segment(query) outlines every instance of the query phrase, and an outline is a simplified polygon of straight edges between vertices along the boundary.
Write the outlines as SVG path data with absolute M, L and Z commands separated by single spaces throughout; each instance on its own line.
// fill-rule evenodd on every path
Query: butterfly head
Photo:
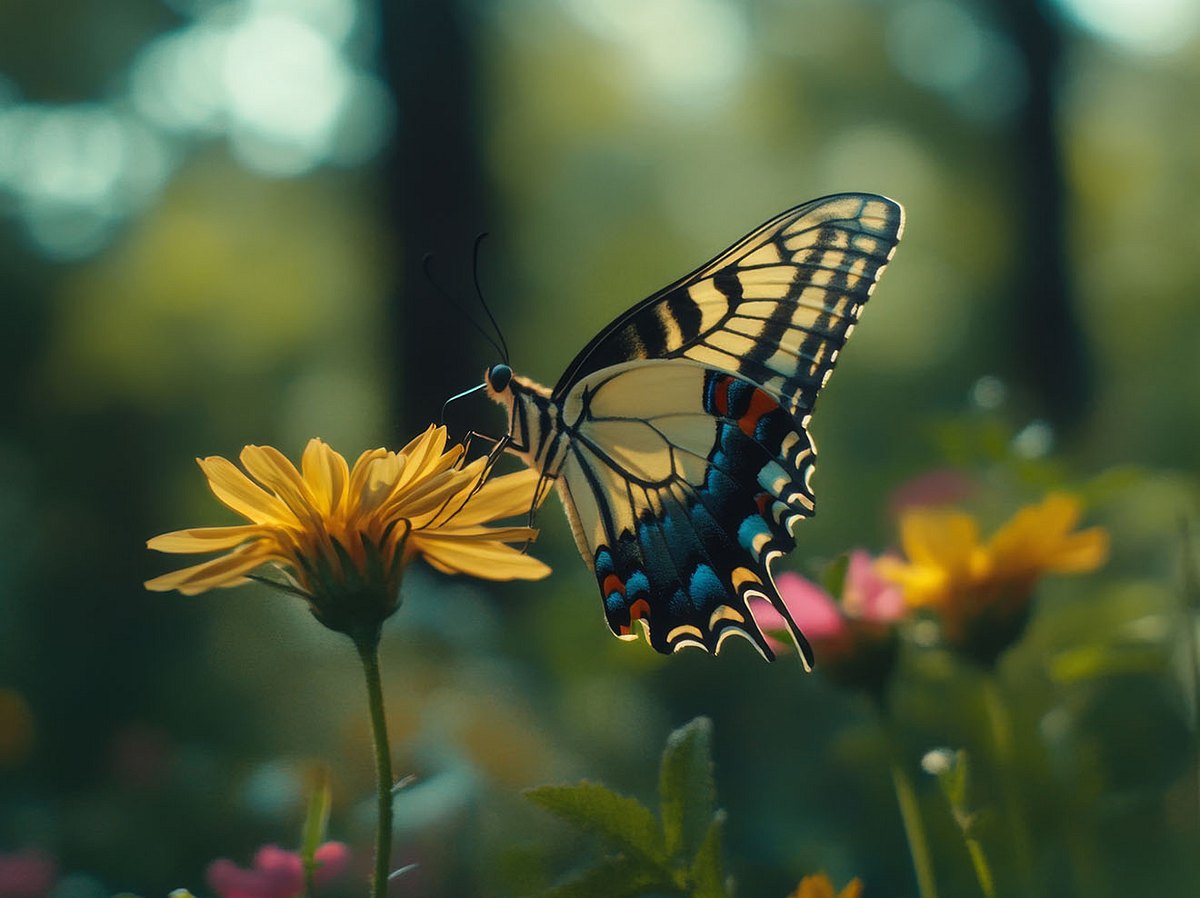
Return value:
M 484 376 L 490 393 L 499 394 L 507 390 L 512 380 L 513 372 L 509 365 L 501 363 L 497 363 L 489 368 Z

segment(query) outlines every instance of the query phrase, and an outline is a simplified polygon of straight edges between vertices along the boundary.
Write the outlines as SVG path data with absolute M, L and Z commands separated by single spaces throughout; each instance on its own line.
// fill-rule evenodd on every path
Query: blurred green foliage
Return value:
M 218 856 L 245 862 L 262 843 L 294 845 L 305 819 L 311 766 L 330 763 L 329 832 L 369 865 L 373 763 L 354 653 L 295 604 L 254 586 L 192 600 L 144 593 L 140 583 L 168 566 L 142 548 L 146 537 L 208 518 L 211 500 L 191 459 L 267 442 L 293 455 L 315 434 L 345 452 L 403 443 L 494 354 L 403 260 L 431 249 L 420 224 L 402 218 L 406 188 L 431 174 L 400 169 L 405 141 L 439 152 L 438 109 L 471 108 L 476 171 L 445 179 L 481 185 L 480 219 L 449 222 L 458 246 L 436 246 L 450 292 L 469 297 L 471 240 L 488 229 L 479 275 L 522 372 L 549 383 L 604 322 L 786 206 L 837 190 L 879 191 L 905 202 L 910 229 L 816 413 L 819 509 L 786 566 L 812 574 L 850 547 L 895 544 L 889 494 L 916 474 L 952 466 L 978 484 L 971 508 L 992 524 L 1054 485 L 1082 492 L 1113 539 L 1113 558 L 1101 574 L 1042 586 L 1026 637 L 1001 658 L 993 682 L 1011 718 L 1011 755 L 997 758 L 977 671 L 931 642 L 919 625 L 905 637 L 886 733 L 870 705 L 783 659 L 768 667 L 746 646 L 666 658 L 613 639 L 553 499 L 541 513 L 537 553 L 557 568 L 545 584 L 484 586 L 413 570 L 383 643 L 383 664 L 397 770 L 420 778 L 397 798 L 397 865 L 420 865 L 394 884 L 395 895 L 528 895 L 568 871 L 588 841 L 527 803 L 522 789 L 588 778 L 649 802 L 667 734 L 692 717 L 709 716 L 722 806 L 728 810 L 724 862 L 744 895 L 786 895 L 805 872 L 863 878 L 867 897 L 917 894 L 888 768 L 894 756 L 914 775 L 942 895 L 978 894 L 972 862 L 935 782 L 917 764 L 932 747 L 964 748 L 972 759 L 972 807 L 1000 817 L 1008 800 L 1022 807 L 1035 892 L 1023 891 L 1004 826 L 980 827 L 999 894 L 1194 894 L 1200 885 L 1194 581 L 1185 603 L 1183 571 L 1197 563 L 1179 521 L 1195 519 L 1200 415 L 1197 218 L 1200 58 L 1194 9 L 1157 0 L 1122 22 L 1111 4 L 1073 0 L 1042 6 L 947 0 L 638 0 L 451 4 L 453 28 L 394 27 L 388 8 L 350 0 L 126 0 L 104 4 L 70 0 L 48 15 L 35 4 L 0 4 L 0 765 L 0 854 L 37 847 L 57 859 L 56 898 L 205 891 L 204 866 Z M 1029 278 L 1029 222 L 1064 210 L 1064 302 L 1089 361 L 1087 398 L 1065 414 L 1028 348 L 1051 319 L 1020 301 Z M 1024 16 L 1062 45 L 1050 90 L 1062 182 L 1043 187 L 1022 122 L 1033 83 L 1011 16 Z M 406 117 L 390 62 L 424 59 L 430 118 Z M 451 427 L 497 434 L 502 421 L 482 400 L 452 407 Z M 437 67 L 447 43 L 472 62 L 469 78 Z M 411 339 L 434 346 L 444 365 L 412 365 Z
M 597 836 L 617 851 L 572 876 L 570 880 L 545 892 L 558 898 L 592 898 L 642 895 L 661 892 L 701 898 L 725 898 L 730 892 L 722 861 L 722 831 L 725 813 L 717 810 L 711 751 L 711 721 L 699 717 L 671 734 L 661 760 L 659 783 L 659 813 L 604 786 L 586 781 L 572 786 L 542 786 L 526 791 L 526 796 L 538 806 Z

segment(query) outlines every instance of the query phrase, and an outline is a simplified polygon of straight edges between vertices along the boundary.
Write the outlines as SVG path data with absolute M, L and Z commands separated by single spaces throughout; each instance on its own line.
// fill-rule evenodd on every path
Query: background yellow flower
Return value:
M 833 883 L 825 873 L 818 874 L 804 877 L 789 898 L 860 898 L 862 891 L 862 882 L 856 878 L 851 880 L 841 891 L 835 894 Z
M 1006 647 L 1023 629 L 1030 595 L 1037 582 L 1048 573 L 1087 573 L 1100 567 L 1108 558 L 1109 540 L 1107 532 L 1098 527 L 1074 531 L 1083 511 L 1079 498 L 1056 491 L 1037 504 L 1022 508 L 985 543 L 974 518 L 959 510 L 917 509 L 906 512 L 900 522 L 901 543 L 907 560 L 883 558 L 877 563 L 880 574 L 900 586 L 910 607 L 933 609 L 941 619 L 947 638 L 958 645 L 973 646 L 987 656 Z M 977 644 L 985 630 L 987 647 Z

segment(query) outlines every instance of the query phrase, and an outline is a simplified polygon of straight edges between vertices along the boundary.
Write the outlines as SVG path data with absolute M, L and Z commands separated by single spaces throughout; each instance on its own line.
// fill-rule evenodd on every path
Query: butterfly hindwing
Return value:
M 640 620 L 656 650 L 668 652 L 693 644 L 715 652 L 728 634 L 736 633 L 750 639 L 768 658 L 772 654 L 748 607 L 747 598 L 758 594 L 783 611 L 769 571 L 771 560 L 794 547 L 790 528 L 814 507 L 808 481 L 814 459 L 811 443 L 800 424 L 767 393 L 744 379 L 685 360 L 656 360 L 608 369 L 581 381 L 565 406 L 571 439 L 557 480 L 582 554 L 592 567 L 604 599 L 606 619 L 615 635 L 633 638 Z M 802 636 L 796 631 L 797 641 L 808 654 Z

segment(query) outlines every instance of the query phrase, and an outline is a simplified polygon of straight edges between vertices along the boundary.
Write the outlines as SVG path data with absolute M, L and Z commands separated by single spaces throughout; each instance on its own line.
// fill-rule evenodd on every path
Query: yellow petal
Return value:
M 320 510 L 327 515 L 338 515 L 341 510 L 349 480 L 349 469 L 345 459 L 320 439 L 314 438 L 307 445 L 302 456 L 301 467 L 302 475 L 317 503 Z
M 456 445 L 442 455 L 445 442 L 444 428 L 441 428 L 441 439 L 432 441 L 425 449 L 423 457 L 417 458 L 410 457 L 410 466 L 405 472 L 405 476 L 398 481 L 397 490 L 403 490 L 418 479 L 422 480 L 433 477 L 458 465 L 465 451 L 461 445 Z
M 261 544 L 253 544 L 220 557 L 152 579 L 144 584 L 146 589 L 154 591 L 177 590 L 186 595 L 195 595 L 213 588 L 233 586 L 246 582 L 243 575 L 269 561 L 275 556 Z
M 1057 573 L 1086 573 L 1097 569 L 1107 561 L 1109 550 L 1109 536 L 1106 530 L 1096 527 L 1070 535 L 1062 540 L 1048 560 L 1047 570 Z
M 799 885 L 789 898 L 834 898 L 834 887 L 832 882 L 825 873 L 804 877 Z M 837 898 L 860 898 L 862 891 L 862 882 L 856 878 L 850 881 L 837 896 Z
M 905 514 L 901 521 L 901 542 L 909 559 L 917 564 L 934 565 L 954 571 L 968 571 L 980 545 L 977 525 L 973 518 L 961 512 L 918 509 Z
M 215 456 L 197 460 L 209 483 L 210 488 L 216 497 L 231 510 L 256 523 L 290 523 L 295 520 L 284 503 L 254 483 L 239 469 L 224 457 Z
M 432 425 L 396 453 L 407 461 L 405 474 L 396 484 L 397 488 L 402 488 L 420 478 L 424 467 L 430 459 L 440 457 L 440 450 L 446 439 L 445 429 L 441 428 L 441 440 L 439 446 L 438 435 L 439 428 Z
M 950 601 L 951 578 L 946 569 L 935 565 L 924 565 L 908 564 L 897 559 L 884 557 L 877 560 L 876 569 L 880 576 L 901 587 L 906 604 L 913 607 L 942 607 Z
M 393 454 L 382 448 L 364 451 L 356 460 L 351 469 L 348 490 L 347 500 L 350 505 L 355 507 L 365 490 L 371 474 L 372 465 L 376 460 L 385 458 Z
M 300 474 L 290 460 L 274 447 L 248 445 L 243 448 L 239 458 L 248 473 L 273 492 L 287 505 L 297 519 L 309 526 L 320 520 L 320 515 L 314 498 Z
M 533 493 L 539 479 L 539 473 L 531 468 L 518 472 L 492 478 L 478 491 L 460 517 L 455 521 L 463 524 L 502 519 L 528 514 L 533 504 Z
M 352 485 L 351 501 L 361 515 L 374 514 L 389 498 L 393 493 L 395 485 L 408 466 L 408 458 L 394 453 L 386 453 L 380 456 L 368 459 L 359 469 L 357 465 L 354 473 L 358 474 L 357 483 Z
M 542 562 L 509 546 L 499 543 L 461 540 L 443 537 L 431 532 L 413 533 L 409 545 L 422 555 L 432 567 L 445 573 L 460 573 L 488 580 L 542 579 L 552 571 Z
M 1083 503 L 1078 497 L 1064 492 L 1052 492 L 1046 496 L 1042 502 L 1034 508 L 1041 520 L 1041 525 L 1045 528 L 1061 532 L 1067 532 L 1074 528 L 1082 514 L 1083 508 Z
M 460 540 L 467 540 L 476 539 L 494 542 L 515 543 L 529 543 L 535 541 L 539 534 L 538 529 L 524 526 L 498 527 L 492 527 L 480 525 L 459 525 L 460 518 L 456 518 L 451 525 L 437 528 L 437 534 Z
M 443 521 L 461 511 L 478 483 L 483 466 L 473 463 L 466 468 L 444 471 L 415 486 L 408 492 L 394 494 L 380 510 L 382 515 L 399 514 L 412 521 L 414 527 L 424 527 L 439 519 Z
M 1107 535 L 1100 531 L 1087 531 L 1095 534 L 1079 542 L 1077 538 L 1083 534 L 1070 534 L 1082 513 L 1082 503 L 1076 498 L 1064 493 L 1051 493 L 1039 504 L 1023 508 L 993 536 L 989 544 L 998 576 L 1036 576 L 1045 571 L 1076 572 L 1094 569 L 1107 557 Z
M 147 547 L 160 552 L 181 553 L 203 553 L 230 549 L 252 538 L 263 536 L 263 528 L 258 525 L 240 525 L 224 527 L 196 528 L 176 531 L 159 535 L 147 541 Z
M 409 459 L 410 469 L 410 480 L 423 476 L 427 467 L 442 457 L 448 437 L 446 427 L 431 425 L 427 430 L 413 440 L 398 452 Z
M 824 873 L 804 877 L 790 898 L 834 898 L 833 884 Z
M 1022 508 L 992 536 L 990 544 L 993 553 L 1004 560 L 1026 558 L 1033 554 L 1040 554 L 1046 547 L 1055 543 L 1074 526 L 1081 512 L 1080 502 L 1060 493 L 1048 496 L 1042 503 Z
M 427 447 L 431 445 L 441 436 L 441 442 L 443 446 L 447 438 L 447 432 L 445 427 L 432 424 L 397 452 L 397 453 L 413 458 L 418 464 L 427 453 Z M 441 451 L 439 446 L 437 452 Z

